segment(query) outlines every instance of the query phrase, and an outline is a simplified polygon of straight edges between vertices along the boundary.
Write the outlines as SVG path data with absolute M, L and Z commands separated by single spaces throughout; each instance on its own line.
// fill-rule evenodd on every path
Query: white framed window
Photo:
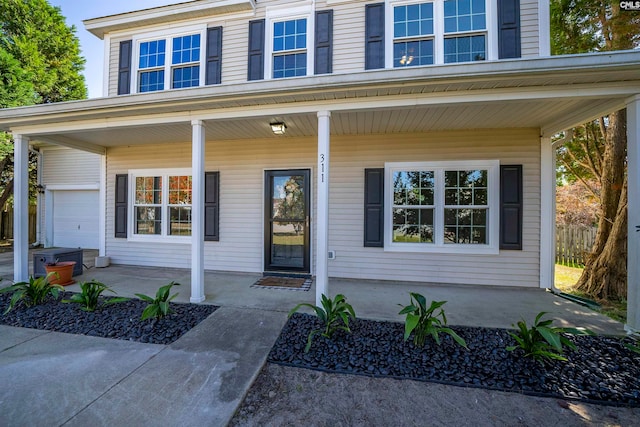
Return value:
M 482 161 L 386 163 L 385 168 L 385 197 L 387 201 L 385 211 L 385 250 L 415 252 L 470 253 L 498 253 L 499 225 L 499 162 L 495 160 Z
M 496 59 L 497 51 L 497 32 L 488 30 L 494 27 L 495 17 L 494 0 L 425 0 L 421 1 L 411 0 L 388 0 L 386 4 L 386 68 L 392 68 L 489 60 Z
M 314 56 L 313 52 L 314 40 L 314 21 L 311 7 L 304 6 L 292 8 L 272 7 L 267 9 L 266 32 L 265 79 L 272 79 L 286 78 L 311 75 L 313 71 Z
M 192 225 L 192 178 L 190 169 L 170 169 L 166 170 L 136 170 L 130 171 L 130 213 L 132 217 L 129 236 L 134 240 L 157 240 L 178 241 L 187 239 L 191 235 Z
M 141 93 L 201 86 L 204 81 L 204 57 L 206 52 L 204 47 L 205 33 L 206 27 L 194 27 L 179 33 L 168 34 L 164 33 L 147 34 L 143 37 L 134 37 L 134 43 L 133 64 L 135 68 L 133 75 L 132 87 L 136 93 Z

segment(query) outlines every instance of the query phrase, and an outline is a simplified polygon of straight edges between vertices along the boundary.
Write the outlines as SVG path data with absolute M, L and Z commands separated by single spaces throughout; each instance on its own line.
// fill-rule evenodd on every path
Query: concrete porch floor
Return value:
M 450 325 L 457 325 L 508 328 L 522 318 L 530 324 L 540 311 L 550 312 L 548 316 L 555 318 L 558 326 L 586 327 L 598 334 L 625 334 L 623 324 L 591 310 L 541 289 L 489 286 L 364 280 L 331 278 L 329 284 L 329 291 L 332 296 L 342 292 L 352 305 L 358 317 L 380 320 L 403 321 L 403 317 L 398 315 L 400 308 L 398 304 L 409 304 L 409 292 L 418 292 L 426 296 L 427 300 L 448 301 L 444 308 Z M 315 303 L 315 284 L 307 291 L 250 288 L 262 276 L 257 273 L 245 273 L 206 271 L 205 276 L 205 303 L 228 307 L 265 310 L 286 313 L 297 304 L 302 302 Z M 173 281 L 182 284 L 173 291 L 180 293 L 174 302 L 189 302 L 190 292 L 190 270 L 184 269 L 114 265 L 104 268 L 94 268 L 94 258 L 98 251 L 85 250 L 83 275 L 73 277 L 78 282 L 65 288 L 76 293 L 80 288 L 77 283 L 94 279 L 104 283 L 112 288 L 120 296 L 133 297 L 138 293 L 154 296 L 159 287 Z M 0 287 L 6 286 L 13 276 L 13 263 L 12 252 L 0 254 Z M 32 268 L 30 255 L 30 273 Z

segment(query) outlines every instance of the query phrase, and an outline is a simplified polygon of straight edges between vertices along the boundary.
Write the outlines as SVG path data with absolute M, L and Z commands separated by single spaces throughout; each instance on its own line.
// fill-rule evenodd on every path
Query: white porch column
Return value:
M 317 113 L 318 119 L 318 156 L 317 179 L 317 215 L 316 222 L 317 234 L 316 239 L 317 243 L 316 250 L 316 305 L 320 306 L 321 302 L 321 296 L 324 294 L 328 296 L 328 237 L 329 215 L 329 181 L 330 159 L 330 119 L 331 113 L 328 111 L 321 111 Z
M 29 179 L 28 172 L 29 142 L 28 138 L 22 135 L 14 134 L 14 222 L 14 282 L 27 281 L 29 276 L 28 265 L 28 251 L 29 239 L 28 216 L 29 198 L 28 189 Z
M 99 195 L 99 242 L 99 257 L 106 257 L 106 197 L 107 192 L 106 185 L 106 170 L 107 166 L 106 159 L 106 154 L 100 155 L 100 172 Z
M 627 304 L 627 320 L 626 329 L 631 332 L 640 333 L 640 95 L 637 95 L 627 103 L 627 147 L 628 169 L 628 241 L 627 278 L 628 293 Z
M 549 138 L 542 137 L 540 140 L 541 176 L 541 190 L 540 201 L 541 205 L 540 228 L 540 288 L 549 289 L 553 287 L 555 270 L 555 189 L 556 183 L 555 160 L 555 150 Z
M 204 179 L 205 135 L 204 123 L 200 120 L 192 120 L 192 224 L 191 273 L 191 293 L 190 302 L 195 303 L 199 303 L 205 301 L 204 286 Z

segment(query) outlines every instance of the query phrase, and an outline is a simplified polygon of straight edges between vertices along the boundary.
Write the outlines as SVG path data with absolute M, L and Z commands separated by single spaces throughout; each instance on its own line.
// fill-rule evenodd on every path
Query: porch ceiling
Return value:
M 546 136 L 623 107 L 631 97 L 640 93 L 640 50 L 605 54 L 465 64 L 397 70 L 384 70 L 280 80 L 272 80 L 115 97 L 11 109 L 0 111 L 0 130 L 9 130 L 28 136 L 35 143 L 54 143 L 97 152 L 111 146 L 191 141 L 191 120 L 205 121 L 207 140 L 231 140 L 273 138 L 269 125 L 273 120 L 284 121 L 288 128 L 284 138 L 317 136 L 317 111 L 331 110 L 331 135 L 395 134 L 444 130 L 510 128 L 537 128 Z
M 563 99 L 565 100 L 491 101 L 468 104 L 452 104 L 333 112 L 331 118 L 331 134 L 335 136 L 377 134 L 396 134 L 448 130 L 514 128 L 543 128 L 563 117 L 568 117 L 582 111 L 611 111 L 619 105 L 622 99 L 590 100 Z M 159 123 L 92 130 L 70 131 L 43 134 L 33 139 L 63 145 L 90 144 L 107 147 L 161 143 L 175 143 L 191 141 L 191 122 Z M 249 139 L 317 137 L 317 119 L 314 113 L 290 113 L 269 115 L 238 119 L 217 119 L 205 120 L 206 140 L 240 140 Z M 269 125 L 273 121 L 283 121 L 288 126 L 285 136 L 277 136 L 273 134 Z

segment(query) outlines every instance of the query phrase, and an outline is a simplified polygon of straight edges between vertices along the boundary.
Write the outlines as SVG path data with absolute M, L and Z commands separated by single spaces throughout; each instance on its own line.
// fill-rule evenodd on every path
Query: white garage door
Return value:
M 61 247 L 79 247 L 87 249 L 97 249 L 99 245 L 99 192 L 94 190 L 70 191 L 53 191 L 53 238 L 54 246 Z

